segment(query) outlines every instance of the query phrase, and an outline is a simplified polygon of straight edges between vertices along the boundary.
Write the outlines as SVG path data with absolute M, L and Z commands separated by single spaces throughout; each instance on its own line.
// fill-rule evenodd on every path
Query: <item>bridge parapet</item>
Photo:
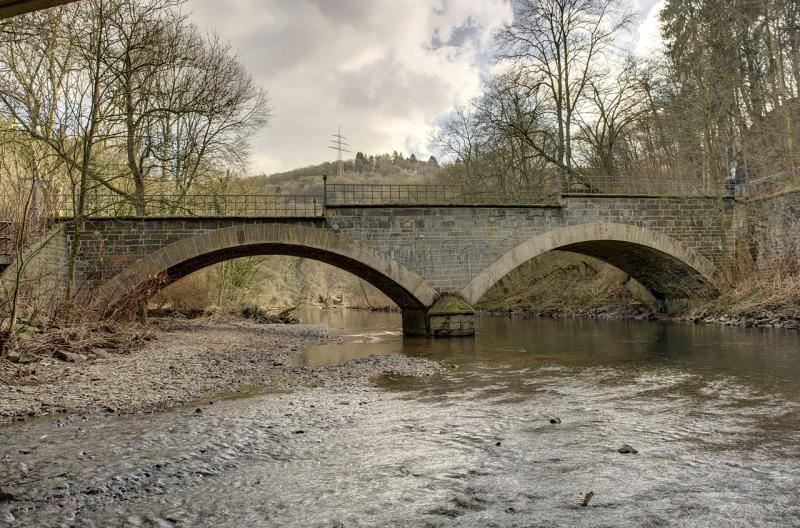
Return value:
M 476 191 L 459 186 L 325 186 L 318 195 L 192 196 L 151 197 L 143 215 L 129 203 L 92 202 L 102 214 L 86 221 L 77 243 L 78 251 L 72 277 L 73 291 L 122 290 L 165 284 L 195 270 L 226 259 L 259 254 L 284 254 L 316 259 L 350 271 L 392 295 L 404 311 L 406 330 L 453 335 L 469 332 L 470 310 L 485 292 L 516 267 L 548 250 L 566 250 L 597 257 L 622 269 L 662 300 L 702 294 L 714 284 L 724 263 L 732 206 L 709 197 L 647 196 L 582 193 L 554 196 L 512 188 Z M 467 307 L 441 312 L 431 311 L 437 299 L 450 297 L 465 300 Z M 64 247 L 72 247 L 76 236 L 73 222 L 64 218 Z M 153 282 L 146 275 L 151 272 L 166 280 Z
M 562 205 L 566 198 L 580 196 L 710 198 L 700 185 L 661 178 L 581 176 L 547 179 L 535 185 L 433 184 L 374 184 L 328 183 L 327 176 L 323 176 L 319 185 L 302 194 L 284 194 L 277 187 L 271 192 L 248 194 L 194 194 L 153 192 L 140 199 L 106 192 L 88 192 L 84 199 L 84 218 L 312 218 L 324 216 L 327 208 L 354 207 L 425 207 L 448 206 L 494 207 L 553 206 Z M 34 189 L 32 195 L 33 202 L 29 215 L 38 218 L 71 219 L 74 215 L 74 196 L 67 194 L 53 194 Z M 30 192 L 20 188 L 18 196 L 3 195 L 2 203 L 27 203 Z
M 329 207 L 374 206 L 463 206 L 467 205 L 478 206 L 498 206 L 553 205 L 558 204 L 559 197 L 555 190 L 537 186 L 504 186 L 424 184 L 415 185 L 405 184 L 326 184 L 324 190 L 325 204 Z

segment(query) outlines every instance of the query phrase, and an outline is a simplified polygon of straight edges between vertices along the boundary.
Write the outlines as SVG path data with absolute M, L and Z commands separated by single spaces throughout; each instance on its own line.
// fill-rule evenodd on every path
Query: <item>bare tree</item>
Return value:
M 267 92 L 257 85 L 241 64 L 229 45 L 214 37 L 204 38 L 192 29 L 186 36 L 189 54 L 171 69 L 170 76 L 161 79 L 162 86 L 159 92 L 163 106 L 172 110 L 161 115 L 150 132 L 161 143 L 156 152 L 157 161 L 162 169 L 162 179 L 171 182 L 178 199 L 182 199 L 196 183 L 206 181 L 232 169 L 242 169 L 250 152 L 249 140 L 253 133 L 267 124 L 271 114 Z
M 606 77 L 591 80 L 589 86 L 590 102 L 591 106 L 577 117 L 581 133 L 580 139 L 588 145 L 586 165 L 598 171 L 600 175 L 608 177 L 618 176 L 616 160 L 619 154 L 618 146 L 628 129 L 648 112 L 646 95 L 639 80 L 634 59 L 629 58 L 618 75 L 610 79 Z
M 533 83 L 530 89 L 541 86 L 547 89 L 553 102 L 553 112 L 555 155 L 551 161 L 559 169 L 571 175 L 576 172 L 573 166 L 572 130 L 581 104 L 593 77 L 595 64 L 602 60 L 619 34 L 630 24 L 631 16 L 623 10 L 621 0 L 522 0 L 516 4 L 514 20 L 499 32 L 496 39 L 501 51 L 500 58 L 510 62 L 512 67 L 526 73 L 519 78 Z

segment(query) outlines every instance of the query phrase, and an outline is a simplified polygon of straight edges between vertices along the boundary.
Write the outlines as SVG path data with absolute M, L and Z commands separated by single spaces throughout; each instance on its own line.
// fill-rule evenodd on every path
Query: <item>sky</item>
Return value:
M 225 0 L 189 0 L 186 9 L 193 23 L 230 41 L 259 85 L 268 90 L 274 115 L 267 127 L 252 138 L 250 174 L 273 173 L 336 159 L 336 152 L 327 147 L 340 126 L 353 156 L 358 151 L 374 154 L 397 151 L 426 158 L 433 153 L 428 142 L 436 123 L 456 106 L 480 95 L 482 83 L 492 65 L 491 46 L 492 34 L 512 17 L 510 0 Z M 645 55 L 659 44 L 657 14 L 664 0 L 629 0 L 638 17 L 633 34 L 635 52 Z

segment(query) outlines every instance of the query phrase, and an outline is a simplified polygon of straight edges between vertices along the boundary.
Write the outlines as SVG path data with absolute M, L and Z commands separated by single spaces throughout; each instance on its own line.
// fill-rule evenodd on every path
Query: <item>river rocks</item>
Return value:
M 16 500 L 16 497 L 10 492 L 2 488 L 0 488 L 0 502 L 7 502 Z
M 554 418 L 550 418 L 549 423 L 552 424 L 559 424 L 561 423 L 561 419 L 557 417 L 552 417 Z
M 593 491 L 588 491 L 582 495 L 580 502 L 580 506 L 585 507 L 587 507 L 592 498 L 594 494 Z
M 108 357 L 109 353 L 107 349 L 106 348 L 98 347 L 94 347 L 89 350 L 94 357 L 103 358 Z
M 632 446 L 628 444 L 624 444 L 619 448 L 618 448 L 617 452 L 623 454 L 638 454 L 638 451 Z
M 27 354 L 25 353 L 21 354 L 17 352 L 10 352 L 6 357 L 7 360 L 13 363 L 22 364 L 28 364 L 33 363 L 39 361 L 40 358 L 32 354 Z
M 80 354 L 66 351 L 62 350 L 58 350 L 53 353 L 53 357 L 58 360 L 70 363 L 81 363 L 86 361 L 86 357 Z
M 87 348 L 85 353 L 93 359 L 77 364 L 45 357 L 36 365 L 36 377 L 7 363 L 10 397 L 0 399 L 0 423 L 59 412 L 82 414 L 148 412 L 184 404 L 217 393 L 258 393 L 268 386 L 271 390 L 290 389 L 309 386 L 350 387 L 364 383 L 376 376 L 426 376 L 442 371 L 445 366 L 429 360 L 398 355 L 372 356 L 354 359 L 344 363 L 314 367 L 295 367 L 295 358 L 309 346 L 330 340 L 324 327 L 289 325 L 267 325 L 245 322 L 195 321 L 151 322 L 147 330 L 160 338 L 143 348 L 113 346 L 105 340 L 93 346 L 108 351 L 106 358 L 101 351 Z M 354 398 L 347 404 L 363 406 L 363 400 Z M 55 349 L 72 353 L 67 345 Z

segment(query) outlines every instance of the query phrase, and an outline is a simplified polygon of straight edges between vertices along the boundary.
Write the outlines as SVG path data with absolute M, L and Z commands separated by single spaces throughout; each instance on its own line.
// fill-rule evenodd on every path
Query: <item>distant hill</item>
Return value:
M 237 181 L 236 186 L 242 186 L 241 191 L 269 193 L 276 192 L 283 194 L 321 194 L 323 182 L 322 176 L 327 174 L 329 183 L 386 184 L 419 184 L 436 182 L 441 172 L 438 162 L 432 157 L 426 161 L 417 160 L 413 155 L 407 158 L 396 152 L 391 154 L 369 155 L 359 152 L 354 159 L 343 161 L 344 171 L 341 177 L 337 177 L 337 162 L 327 162 L 283 172 L 246 178 Z

